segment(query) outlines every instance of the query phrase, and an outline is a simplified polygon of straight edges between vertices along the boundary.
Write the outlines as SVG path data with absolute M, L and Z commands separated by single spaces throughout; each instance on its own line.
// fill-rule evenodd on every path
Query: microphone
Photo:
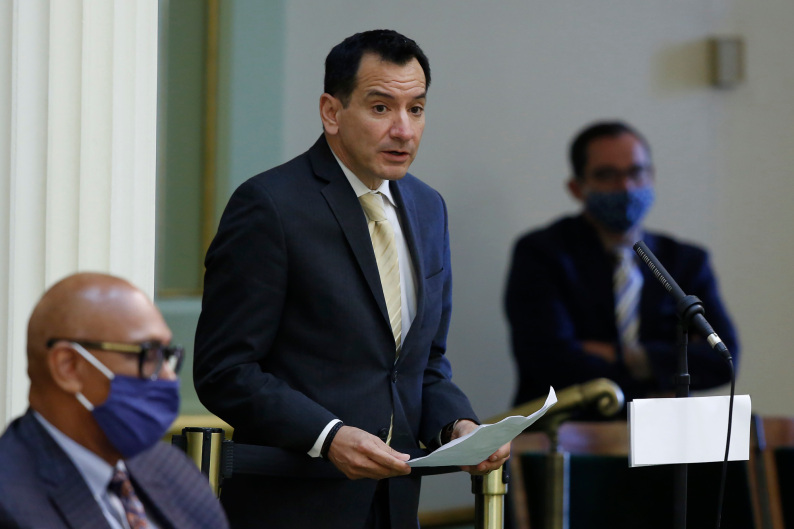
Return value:
M 700 299 L 692 295 L 686 295 L 643 241 L 638 241 L 633 247 L 638 256 L 644 261 L 662 285 L 675 299 L 679 317 L 683 322 L 692 327 L 705 336 L 712 349 L 720 353 L 728 362 L 732 361 L 731 356 L 726 346 L 707 321 L 703 315 L 705 311 Z

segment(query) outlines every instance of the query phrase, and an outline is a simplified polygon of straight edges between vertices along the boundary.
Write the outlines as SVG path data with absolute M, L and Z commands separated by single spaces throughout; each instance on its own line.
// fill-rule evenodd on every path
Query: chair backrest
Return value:
M 568 497 L 568 516 L 570 529 L 669 528 L 673 526 L 674 490 L 673 466 L 630 468 L 628 464 L 629 440 L 627 424 L 624 420 L 605 422 L 565 422 L 558 431 L 559 452 L 569 454 Z M 545 529 L 549 515 L 546 501 L 552 487 L 559 484 L 548 470 L 550 443 L 545 434 L 524 433 L 513 441 L 510 499 L 517 529 Z M 721 462 L 688 466 L 687 527 L 713 527 L 716 521 Z M 756 527 L 749 475 L 750 469 L 746 461 L 729 463 L 722 521 L 722 529 Z
M 771 524 L 774 529 L 794 529 L 794 417 L 764 417 L 761 422 L 762 426 L 759 437 L 758 450 L 762 457 L 763 464 L 759 465 L 758 485 L 760 490 L 764 491 L 765 496 L 762 500 L 767 502 Z

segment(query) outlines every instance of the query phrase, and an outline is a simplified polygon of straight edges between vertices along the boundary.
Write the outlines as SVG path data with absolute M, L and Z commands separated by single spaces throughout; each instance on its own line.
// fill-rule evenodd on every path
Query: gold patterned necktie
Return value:
M 143 505 L 135 493 L 129 476 L 125 470 L 117 468 L 108 486 L 109 491 L 116 495 L 120 500 L 125 512 L 126 519 L 131 529 L 146 529 L 150 527 Z
M 395 351 L 398 356 L 401 346 L 401 299 L 400 278 L 397 247 L 393 227 L 386 218 L 383 203 L 382 194 L 367 193 L 359 197 L 360 202 L 368 219 L 368 226 L 376 259 L 389 317 L 395 344 Z
M 639 326 L 640 322 L 639 305 L 640 297 L 643 281 L 642 275 L 635 260 L 633 251 L 629 248 L 622 248 L 617 251 L 617 264 L 614 272 L 613 279 L 615 302 L 615 314 L 620 343 L 624 346 L 636 346 L 639 341 Z

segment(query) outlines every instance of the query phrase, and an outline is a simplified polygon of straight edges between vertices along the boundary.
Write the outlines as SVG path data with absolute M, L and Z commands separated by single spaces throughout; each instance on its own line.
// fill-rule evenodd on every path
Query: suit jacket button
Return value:
M 386 427 L 380 429 L 377 433 L 377 435 L 381 440 L 385 442 L 387 440 L 388 436 L 388 428 L 384 428 Z
M 398 378 L 398 374 L 397 370 L 394 370 L 392 373 L 392 382 L 395 383 L 396 383 Z

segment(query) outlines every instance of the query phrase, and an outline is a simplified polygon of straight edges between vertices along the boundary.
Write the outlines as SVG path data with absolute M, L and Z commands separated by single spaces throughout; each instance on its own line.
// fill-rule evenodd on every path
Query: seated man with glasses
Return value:
M 0 439 L 0 527 L 94 528 L 132 529 L 147 528 L 228 528 L 227 520 L 205 477 L 183 453 L 160 441 L 178 414 L 179 404 L 178 374 L 184 355 L 182 347 L 168 345 L 172 335 L 158 310 L 143 292 L 124 280 L 103 274 L 81 273 L 67 277 L 50 288 L 38 302 L 29 321 L 27 343 L 30 409 L 13 422 Z
M 632 251 L 633 244 L 642 239 L 687 294 L 701 298 L 710 323 L 728 347 L 738 367 L 739 350 L 734 329 L 718 293 L 717 284 L 705 250 L 644 229 L 641 222 L 654 201 L 654 171 L 649 144 L 639 132 L 623 122 L 600 122 L 583 129 L 571 143 L 570 156 L 573 174 L 567 185 L 571 194 L 582 206 L 581 214 L 562 218 L 546 227 L 524 235 L 515 246 L 505 299 L 519 381 L 515 405 L 546 395 L 550 384 L 557 389 L 605 376 L 621 386 L 626 400 L 672 393 L 676 368 L 676 310 L 674 301 Z M 705 389 L 729 382 L 730 370 L 720 355 L 712 351 L 703 336 L 691 334 L 688 355 L 692 389 Z

